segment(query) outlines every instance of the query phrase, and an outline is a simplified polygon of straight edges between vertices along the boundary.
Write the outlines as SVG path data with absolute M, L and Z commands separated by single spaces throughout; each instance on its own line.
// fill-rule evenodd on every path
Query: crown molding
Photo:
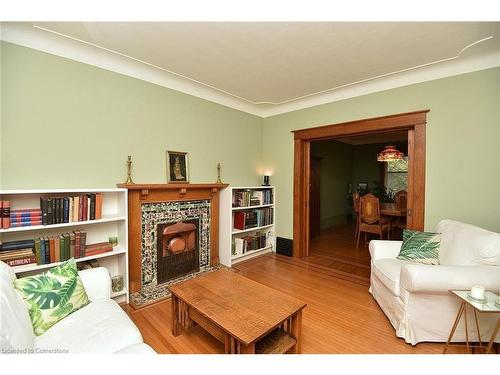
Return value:
M 182 77 L 161 69 L 116 53 L 77 41 L 73 39 L 38 29 L 29 24 L 11 23 L 2 23 L 2 30 L 1 39 L 5 41 L 73 60 L 149 82 L 238 110 L 261 117 L 261 108 L 253 104 L 237 98 L 207 86 Z
M 484 55 L 462 56 L 448 61 L 440 62 L 395 73 L 346 85 L 282 104 L 255 104 L 249 101 L 218 89 L 120 54 L 67 37 L 38 29 L 27 23 L 0 23 L 0 39 L 5 41 L 73 60 L 132 77 L 184 93 L 257 116 L 264 118 L 373 93 L 424 82 L 500 66 L 500 50 Z
M 492 68 L 500 66 L 500 50 L 492 53 L 478 56 L 468 57 L 461 57 L 457 59 L 423 67 L 408 71 L 397 73 L 336 89 L 329 92 L 315 95 L 284 104 L 269 107 L 261 112 L 261 116 L 264 118 L 295 111 L 316 106 L 387 90 L 463 74 Z

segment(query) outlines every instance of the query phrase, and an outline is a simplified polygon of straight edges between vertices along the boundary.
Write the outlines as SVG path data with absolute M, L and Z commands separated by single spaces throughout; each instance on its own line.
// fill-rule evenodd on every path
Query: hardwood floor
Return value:
M 362 240 L 357 250 L 354 235 L 354 225 L 348 224 L 339 224 L 321 231 L 319 235 L 311 240 L 310 245 L 309 256 L 300 259 L 315 266 L 332 269 L 331 271 L 344 276 L 344 278 L 354 274 L 356 280 L 363 280 L 366 285 L 368 285 L 370 272 L 370 257 L 367 244 Z
M 300 260 L 273 254 L 268 254 L 237 265 L 235 269 L 245 276 L 300 299 L 308 304 L 303 311 L 302 342 L 302 353 L 441 353 L 445 344 L 439 343 L 422 343 L 413 347 L 395 336 L 393 328 L 370 294 L 366 285 L 342 279 L 328 268 L 324 269 Z M 159 353 L 224 353 L 224 346 L 200 327 L 195 327 L 187 331 L 183 330 L 180 336 L 173 337 L 171 331 L 171 316 L 170 299 L 136 310 L 129 306 L 123 307 L 140 330 L 146 343 L 150 345 Z

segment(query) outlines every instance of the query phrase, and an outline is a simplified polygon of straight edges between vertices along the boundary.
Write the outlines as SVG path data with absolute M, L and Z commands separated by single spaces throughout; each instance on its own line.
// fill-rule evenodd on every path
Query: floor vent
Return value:
M 288 256 L 292 257 L 293 255 L 293 240 L 291 239 L 284 238 L 280 237 L 276 237 L 276 253 L 279 254 Z

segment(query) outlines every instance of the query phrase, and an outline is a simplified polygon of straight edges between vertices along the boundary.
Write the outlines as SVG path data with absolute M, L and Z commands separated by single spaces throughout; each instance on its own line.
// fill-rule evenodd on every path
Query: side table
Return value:
M 485 350 L 485 353 L 490 353 L 493 347 L 494 341 L 499 331 L 500 325 L 500 306 L 495 303 L 498 298 L 496 294 L 489 291 L 485 291 L 485 297 L 487 301 L 483 302 L 478 302 L 468 297 L 470 290 L 450 290 L 450 292 L 461 300 L 461 304 L 456 318 L 442 354 L 445 354 L 449 346 L 452 346 L 451 341 L 462 316 L 463 314 L 464 318 L 466 341 L 466 347 L 469 352 L 474 348 L 480 348 Z M 487 345 L 483 345 L 480 332 L 480 328 L 478 318 L 478 313 L 498 314 L 497 322 Z M 472 307 L 479 343 L 479 345 L 470 345 L 469 340 L 468 328 L 467 311 L 468 306 Z

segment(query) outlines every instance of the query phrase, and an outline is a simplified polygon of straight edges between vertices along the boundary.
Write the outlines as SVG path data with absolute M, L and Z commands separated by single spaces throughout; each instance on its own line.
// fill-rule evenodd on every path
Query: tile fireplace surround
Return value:
M 218 257 L 218 237 L 219 189 L 228 186 L 221 184 L 163 184 L 161 185 L 118 185 L 129 189 L 128 201 L 129 231 L 129 247 L 130 301 L 131 305 L 137 308 L 171 296 L 167 286 L 174 283 L 192 278 L 204 273 L 220 268 Z M 162 224 L 181 222 L 197 222 L 198 233 L 197 240 L 198 250 L 199 270 L 167 281 L 162 283 L 158 283 L 157 266 L 158 226 Z
M 213 268 L 210 264 L 210 214 L 211 202 L 208 200 L 194 200 L 192 201 L 175 201 L 143 204 L 141 212 L 141 239 L 142 267 L 141 265 L 142 287 L 141 291 L 131 294 L 130 298 L 135 305 L 141 305 L 155 300 L 161 298 L 169 297 L 167 286 L 176 282 L 194 277 L 199 274 L 212 270 Z M 198 240 L 199 252 L 199 271 L 191 273 L 185 276 L 178 277 L 161 284 L 157 283 L 157 238 L 158 232 L 156 227 L 160 224 L 187 220 L 198 219 L 199 236 Z

